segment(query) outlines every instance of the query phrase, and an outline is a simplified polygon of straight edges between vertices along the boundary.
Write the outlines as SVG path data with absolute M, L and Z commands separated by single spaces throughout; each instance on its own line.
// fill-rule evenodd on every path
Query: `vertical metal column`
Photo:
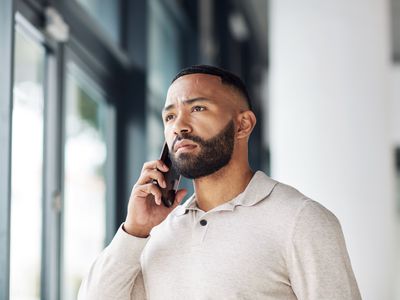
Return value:
M 61 171 L 63 162 L 62 157 L 62 116 L 61 100 L 62 94 L 62 54 L 61 47 L 54 46 L 55 51 L 46 54 L 45 107 L 45 146 L 44 183 L 43 238 L 41 294 L 41 299 L 45 300 L 49 299 L 60 299 L 60 248 L 61 230 L 60 226 L 61 200 Z
M 0 300 L 9 300 L 9 282 L 10 260 L 10 226 L 11 182 L 11 137 L 12 115 L 12 92 L 13 78 L 14 18 L 14 0 L 0 0 L 0 64 L 2 67 L 0 74 Z

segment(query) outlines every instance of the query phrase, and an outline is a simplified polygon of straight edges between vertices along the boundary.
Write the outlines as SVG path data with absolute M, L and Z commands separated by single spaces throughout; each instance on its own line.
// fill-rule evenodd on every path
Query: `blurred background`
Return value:
M 400 300 L 400 0 L 338 0 L 334 1 L 250 0 L 0 0 L 0 299 L 32 300 L 43 299 L 75 300 L 81 280 L 100 251 L 109 243 L 125 216 L 130 192 L 145 161 L 158 158 L 163 141 L 161 110 L 170 81 L 181 68 L 198 63 L 213 64 L 230 70 L 242 77 L 249 89 L 258 122 L 251 139 L 250 158 L 252 168 L 263 170 L 273 178 L 293 186 L 334 212 L 341 221 L 353 267 L 363 298 L 369 300 Z M 190 181 L 184 180 L 181 185 L 192 190 Z

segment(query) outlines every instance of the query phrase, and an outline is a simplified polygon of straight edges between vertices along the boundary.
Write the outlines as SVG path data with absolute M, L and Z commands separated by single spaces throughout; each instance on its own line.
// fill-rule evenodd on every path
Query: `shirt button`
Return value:
M 200 222 L 201 225 L 204 226 L 207 224 L 207 220 L 202 219 Z

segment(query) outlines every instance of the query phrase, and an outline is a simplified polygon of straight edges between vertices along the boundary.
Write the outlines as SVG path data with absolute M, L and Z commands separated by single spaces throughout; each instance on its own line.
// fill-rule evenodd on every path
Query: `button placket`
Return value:
M 198 217 L 197 216 L 196 221 L 193 227 L 193 231 L 192 235 L 193 239 L 193 245 L 198 245 L 202 243 L 203 243 L 206 233 L 207 233 L 209 220 L 208 221 L 205 217 L 206 213 L 202 213 L 198 211 L 197 213 Z

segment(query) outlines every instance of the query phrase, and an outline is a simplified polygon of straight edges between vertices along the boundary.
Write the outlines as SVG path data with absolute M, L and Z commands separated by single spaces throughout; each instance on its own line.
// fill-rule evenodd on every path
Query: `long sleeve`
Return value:
M 136 300 L 144 300 L 146 297 L 141 270 L 140 259 L 141 253 L 149 238 L 140 238 L 129 235 L 123 230 L 121 225 L 109 246 L 103 250 L 92 266 L 87 276 L 83 281 L 80 288 L 78 296 L 78 300 L 108 300 L 112 299 L 125 300 L 135 299 Z
M 292 288 L 298 299 L 303 300 L 321 300 L 325 299 L 334 300 L 357 300 L 361 299 L 360 293 L 357 284 L 351 265 L 341 227 L 336 217 L 328 210 L 319 204 L 311 200 L 307 200 L 297 216 L 289 243 L 288 248 L 288 264 L 290 280 Z

